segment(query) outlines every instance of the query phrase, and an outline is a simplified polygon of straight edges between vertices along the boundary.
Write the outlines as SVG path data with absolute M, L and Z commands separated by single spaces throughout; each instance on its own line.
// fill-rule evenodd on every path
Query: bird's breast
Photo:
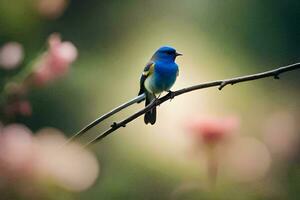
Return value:
M 157 75 L 161 77 L 162 78 L 167 79 L 167 78 L 175 76 L 176 77 L 178 69 L 178 67 L 176 63 L 164 64 L 165 63 L 160 63 L 155 65 L 155 70 L 154 68 L 155 72 L 154 75 Z
M 153 74 L 152 80 L 153 90 L 155 90 L 155 93 L 161 93 L 162 91 L 166 91 L 170 89 L 176 80 L 178 69 L 178 67 L 175 62 L 170 64 L 159 64 L 155 65 L 154 73 Z

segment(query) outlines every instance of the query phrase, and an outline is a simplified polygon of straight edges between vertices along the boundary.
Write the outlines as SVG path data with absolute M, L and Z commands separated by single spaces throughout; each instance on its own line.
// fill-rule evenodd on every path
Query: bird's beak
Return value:
M 182 56 L 183 54 L 176 52 L 176 58 L 178 56 Z

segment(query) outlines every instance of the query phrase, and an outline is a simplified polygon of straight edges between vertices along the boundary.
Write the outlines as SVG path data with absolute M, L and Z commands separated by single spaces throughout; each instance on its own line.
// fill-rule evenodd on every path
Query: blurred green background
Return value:
M 42 17 L 34 8 L 34 0 L 18 0 L 12 1 L 0 0 L 0 45 L 9 40 L 22 43 L 25 50 L 25 61 L 31 60 L 43 46 L 48 36 L 54 32 L 60 32 L 64 40 L 72 41 L 78 49 L 79 57 L 68 76 L 42 89 L 35 89 L 30 95 L 33 111 L 32 118 L 17 118 L 33 130 L 48 126 L 59 128 L 69 137 L 97 116 L 134 97 L 139 89 L 139 77 L 145 64 L 156 49 L 163 45 L 171 45 L 185 55 L 177 60 L 180 67 L 180 74 L 173 90 L 202 82 L 254 73 L 298 62 L 300 53 L 300 0 L 281 1 L 277 0 L 250 0 L 246 1 L 232 0 L 223 1 L 209 0 L 161 0 L 140 1 L 100 0 L 70 1 L 61 15 L 54 18 Z M 241 122 L 240 134 L 253 136 L 262 141 L 265 122 L 275 113 L 281 112 L 288 113 L 297 122 L 300 118 L 299 71 L 282 74 L 280 81 L 269 79 L 229 86 L 220 91 L 215 88 L 193 92 L 179 97 L 160 106 L 158 110 L 158 120 L 155 126 L 145 126 L 141 117 L 91 148 L 97 153 L 101 167 L 100 177 L 95 185 L 85 192 L 74 195 L 75 199 L 264 199 L 299 199 L 300 175 L 299 154 L 286 162 L 281 161 L 280 172 L 270 192 L 264 193 L 260 187 L 265 187 L 266 180 L 261 180 L 254 183 L 240 183 L 221 179 L 216 193 L 210 194 L 197 190 L 174 196 L 176 189 L 186 182 L 198 182 L 202 184 L 206 181 L 203 169 L 188 158 L 183 140 L 185 133 L 184 124 L 192 116 L 218 116 L 235 115 L 239 117 Z M 107 128 L 114 120 L 119 121 L 144 105 L 138 105 L 125 111 L 99 126 L 81 141 L 86 141 Z M 296 122 L 297 131 L 299 135 L 299 126 Z

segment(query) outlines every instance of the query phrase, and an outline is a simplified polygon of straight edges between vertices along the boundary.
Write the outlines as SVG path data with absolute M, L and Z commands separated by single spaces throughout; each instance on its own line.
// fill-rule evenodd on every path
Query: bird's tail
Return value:
M 153 107 L 150 111 L 146 112 L 144 116 L 144 121 L 146 124 L 150 123 L 151 125 L 155 124 L 156 120 L 156 107 Z M 155 98 L 155 96 L 150 94 L 148 94 L 146 95 L 145 106 L 146 106 L 152 102 Z

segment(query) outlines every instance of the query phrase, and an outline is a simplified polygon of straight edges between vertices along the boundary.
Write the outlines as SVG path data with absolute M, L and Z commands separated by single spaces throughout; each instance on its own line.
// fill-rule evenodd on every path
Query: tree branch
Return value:
M 97 137 L 86 144 L 85 146 L 87 146 L 101 140 L 112 133 L 118 129 L 122 127 L 126 127 L 127 124 L 149 111 L 154 107 L 158 106 L 166 101 L 183 94 L 196 90 L 213 87 L 218 87 L 219 90 L 222 90 L 226 86 L 230 84 L 231 85 L 238 83 L 249 81 L 270 77 L 274 77 L 274 79 L 279 79 L 279 75 L 286 72 L 298 69 L 300 69 L 300 63 L 297 63 L 286 66 L 260 73 L 230 79 L 220 80 L 209 82 L 203 83 L 189 87 L 184 88 L 173 92 L 170 92 L 164 96 L 150 103 L 149 105 L 125 119 L 117 123 L 115 121 L 110 128 Z
M 74 135 L 67 140 L 66 143 L 67 144 L 84 134 L 86 132 L 94 127 L 106 119 L 117 113 L 126 108 L 136 103 L 137 103 L 141 102 L 145 100 L 145 94 L 142 94 L 138 96 L 119 106 L 115 108 L 109 112 L 99 117 L 87 125 L 79 131 Z

